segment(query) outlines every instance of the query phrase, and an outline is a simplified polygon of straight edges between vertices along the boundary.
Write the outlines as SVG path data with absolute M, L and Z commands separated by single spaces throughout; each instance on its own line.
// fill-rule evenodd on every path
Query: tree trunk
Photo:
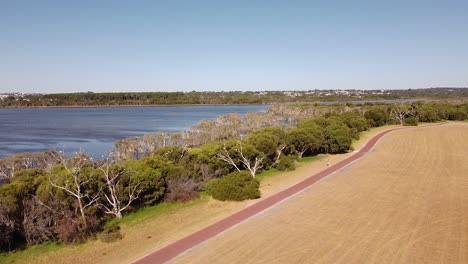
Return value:
M 302 158 L 304 153 L 305 153 L 305 151 L 302 151 L 298 152 L 298 158 L 301 159 Z
M 87 229 L 87 225 L 86 216 L 84 210 L 83 204 L 82 203 L 81 198 L 76 199 L 78 200 L 79 207 L 80 211 L 83 224 L 84 229 Z

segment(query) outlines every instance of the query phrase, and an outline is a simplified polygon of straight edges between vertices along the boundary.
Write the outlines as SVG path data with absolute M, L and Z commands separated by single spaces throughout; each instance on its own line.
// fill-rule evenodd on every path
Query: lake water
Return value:
M 128 137 L 141 136 L 146 133 L 163 132 L 171 133 L 186 130 L 203 119 L 212 119 L 220 115 L 235 112 L 243 115 L 248 112 L 264 111 L 270 106 L 264 105 L 231 105 L 227 106 L 172 106 L 150 107 L 120 107 L 98 108 L 37 108 L 15 109 L 0 109 L 0 158 L 23 152 L 41 151 L 53 149 L 63 149 L 67 152 L 75 151 L 81 148 L 85 150 L 95 157 L 103 155 L 111 148 L 115 141 Z

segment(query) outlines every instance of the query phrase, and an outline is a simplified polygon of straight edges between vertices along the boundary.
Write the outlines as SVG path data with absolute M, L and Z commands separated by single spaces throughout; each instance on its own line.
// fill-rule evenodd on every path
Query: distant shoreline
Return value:
M 363 104 L 368 103 L 377 104 L 382 103 L 386 104 L 390 103 L 407 102 L 415 102 L 419 101 L 430 102 L 440 102 L 463 103 L 468 102 L 467 98 L 439 99 L 421 98 L 408 98 L 404 99 L 391 99 L 369 100 L 353 100 L 345 101 L 341 100 L 333 101 L 326 101 L 286 102 L 280 102 L 258 103 L 237 103 L 215 104 L 138 104 L 108 105 L 69 105 L 47 106 L 0 106 L 0 109 L 18 109 L 41 108 L 97 108 L 142 107 L 167 107 L 190 106 L 250 106 L 263 105 L 270 106 L 276 104 L 311 104 L 309 105 L 318 104 L 324 105 L 339 104 Z
M 52 106 L 0 106 L 0 109 L 18 109 L 41 108 L 106 108 L 129 107 L 167 107 L 188 106 L 244 106 L 253 105 L 251 106 L 260 105 L 271 105 L 275 103 L 269 103 L 261 104 L 263 103 L 251 104 L 243 104 L 239 103 L 237 104 L 158 104 L 150 105 L 152 104 L 138 105 L 74 105 Z

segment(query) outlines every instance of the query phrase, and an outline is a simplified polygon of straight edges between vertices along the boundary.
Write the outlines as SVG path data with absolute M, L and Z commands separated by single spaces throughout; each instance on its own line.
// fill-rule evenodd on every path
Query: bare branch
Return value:
M 111 214 L 118 218 L 122 218 L 122 212 L 128 208 L 134 200 L 138 199 L 142 189 L 138 189 L 140 183 L 136 184 L 130 179 L 128 193 L 128 200 L 125 206 L 122 206 L 122 198 L 119 194 L 122 187 L 120 183 L 120 178 L 127 172 L 123 169 L 116 170 L 111 167 L 114 166 L 114 160 L 107 158 L 103 164 L 99 168 L 103 175 L 106 186 L 106 190 L 104 194 L 105 201 L 99 204 L 103 207 L 106 214 Z
M 228 149 L 227 151 L 226 146 L 224 143 L 223 148 L 223 153 L 221 154 L 217 154 L 217 157 L 222 160 L 235 167 L 236 170 L 240 172 L 241 171 L 237 165 L 234 161 L 229 154 Z

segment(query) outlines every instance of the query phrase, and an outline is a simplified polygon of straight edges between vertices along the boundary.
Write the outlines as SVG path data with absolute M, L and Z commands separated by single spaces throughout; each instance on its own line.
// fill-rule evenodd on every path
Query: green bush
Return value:
M 417 126 L 418 124 L 418 120 L 414 117 L 409 117 L 405 119 L 404 122 L 404 126 Z
M 216 200 L 224 201 L 228 200 L 235 201 L 239 201 L 258 198 L 260 197 L 259 182 L 258 180 L 252 177 L 250 173 L 244 171 L 240 172 L 236 172 L 229 174 L 224 177 L 220 179 L 213 179 L 207 182 L 206 187 L 207 192 Z
M 367 119 L 367 123 L 371 126 L 376 127 L 385 125 L 390 119 L 390 117 L 386 111 L 380 107 L 373 107 L 365 112 L 363 116 Z
M 326 145 L 326 149 L 328 153 L 333 153 L 331 154 L 339 153 L 343 153 L 349 150 L 351 146 L 352 140 L 351 130 L 344 124 L 336 122 L 331 124 L 325 128 Z
M 274 168 L 281 171 L 288 171 L 293 170 L 295 169 L 295 165 L 294 160 L 292 157 L 283 155 L 284 156 L 281 156 L 278 162 L 273 165 Z

